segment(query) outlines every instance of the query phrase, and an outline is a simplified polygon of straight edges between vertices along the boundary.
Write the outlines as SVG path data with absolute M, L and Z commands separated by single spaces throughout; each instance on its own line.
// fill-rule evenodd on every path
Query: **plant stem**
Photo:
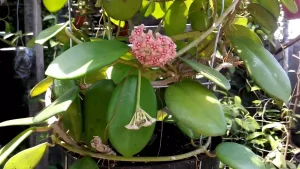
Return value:
M 230 14 L 231 11 L 235 9 L 236 6 L 239 1 L 240 0 L 235 0 L 224 12 L 215 22 L 208 30 L 192 42 L 185 47 L 179 51 L 177 52 L 176 57 L 178 57 L 182 55 L 193 47 L 195 46 L 201 42 L 214 31 L 214 29 L 218 27 L 223 21 L 226 17 L 226 16 Z
M 72 34 L 68 29 L 69 28 L 65 28 L 65 32 L 68 37 L 69 37 L 78 44 L 82 43 L 82 41 L 81 41 Z
M 119 63 L 131 66 L 138 68 L 138 65 L 132 62 L 126 60 L 120 59 L 119 59 L 115 62 Z
M 78 149 L 70 145 L 63 142 L 57 138 L 52 138 L 55 143 L 67 149 L 72 152 L 77 153 L 81 155 L 88 156 L 101 159 L 117 161 L 139 162 L 158 162 L 175 161 L 185 159 L 205 152 L 210 144 L 211 142 L 211 138 L 210 136 L 204 146 L 197 149 L 193 151 L 186 153 L 178 155 L 171 156 L 151 157 L 129 157 L 117 156 L 107 155 L 99 153 L 95 153 L 88 150 L 82 149 Z
M 140 98 L 141 84 L 141 69 L 138 69 L 138 76 L 137 91 L 137 99 L 136 106 L 136 110 L 140 109 Z

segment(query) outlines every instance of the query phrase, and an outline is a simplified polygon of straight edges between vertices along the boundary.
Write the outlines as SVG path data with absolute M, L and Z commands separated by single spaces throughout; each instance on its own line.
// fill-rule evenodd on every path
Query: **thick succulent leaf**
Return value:
M 13 126 L 25 125 L 29 125 L 38 124 L 33 122 L 33 117 L 27 117 L 29 118 L 24 118 L 9 120 L 5 121 L 0 123 L 0 127 Z
M 118 63 L 114 65 L 112 71 L 111 75 L 111 79 L 116 83 L 120 83 L 123 79 L 130 75 L 136 75 L 138 72 L 137 68 L 127 65 L 119 63 Z
M 247 38 L 251 39 L 253 42 L 261 46 L 263 46 L 263 44 L 261 40 L 257 34 L 253 31 L 247 27 L 241 25 L 235 24 L 234 24 L 230 26 L 229 29 L 226 30 L 225 34 L 228 36 L 233 36 Z
M 30 96 L 33 97 L 37 96 L 45 92 L 46 92 L 46 91 L 51 85 L 53 81 L 53 78 L 49 77 L 46 78 L 41 81 L 36 85 L 33 88 L 30 92 Z
M 272 33 L 276 31 L 278 26 L 276 18 L 265 8 L 258 4 L 254 3 L 250 4 L 249 4 L 247 9 L 253 18 L 258 24 Z
M 151 138 L 155 127 L 155 123 L 148 127 L 143 127 L 138 130 L 130 130 L 124 127 L 129 124 L 135 112 L 136 108 L 136 99 L 138 77 L 133 74 L 122 81 L 116 88 L 113 93 L 111 100 L 109 104 L 107 121 L 109 124 L 108 129 L 108 133 L 109 139 L 114 148 L 120 153 L 124 156 L 129 157 L 141 151 L 147 144 Z M 156 118 L 157 116 L 157 105 L 156 96 L 153 88 L 148 80 L 142 77 L 141 84 L 141 93 L 140 100 L 141 108 L 147 112 L 151 117 Z
M 209 7 L 208 2 L 207 0 L 194 0 L 191 5 L 189 9 L 189 15 L 188 17 L 191 22 L 191 26 L 194 31 L 206 31 L 212 24 L 212 16 L 211 18 L 212 11 Z
M 8 160 L 4 167 L 4 169 L 34 169 L 40 161 L 42 158 L 47 149 L 48 145 L 48 143 L 44 143 L 28 149 L 26 149 L 18 153 Z
M 184 32 L 186 27 L 187 21 L 188 10 L 187 6 L 184 1 L 182 1 L 178 0 L 180 1 L 175 1 L 170 7 L 166 13 L 165 17 L 164 18 L 164 27 L 165 33 L 169 36 L 170 36 L 182 33 Z
M 248 148 L 242 145 L 236 143 L 230 142 L 226 142 L 219 144 L 216 148 L 216 154 L 219 160 L 223 163 L 234 169 L 266 169 L 265 165 L 263 164 L 263 160 L 254 153 Z
M 77 141 L 81 141 L 82 133 L 82 120 L 81 103 L 79 95 L 77 95 L 75 99 L 74 99 L 72 103 L 66 111 L 61 114 L 61 118 L 64 130 L 68 132 L 68 133 L 73 139 Z M 61 80 L 55 79 L 53 82 L 53 92 L 54 98 L 58 98 L 64 95 L 70 89 L 77 86 L 77 84 L 75 80 Z
M 103 0 L 102 3 L 103 3 L 103 7 L 110 17 L 115 18 L 113 19 L 124 21 L 132 18 L 139 10 L 142 4 L 142 1 L 140 0 L 125 0 L 127 1 L 121 0 Z
M 217 85 L 222 88 L 226 90 L 230 90 L 231 87 L 229 81 L 219 72 L 218 71 L 200 63 L 198 63 L 194 61 L 182 58 L 180 58 L 181 60 L 187 64 L 196 71 L 202 74 L 203 76 L 212 81 Z
M 69 23 L 67 22 L 63 24 L 58 24 L 48 28 L 39 33 L 35 40 L 35 43 L 41 44 L 41 45 L 45 43 L 47 41 L 53 37 L 66 27 Z
M 263 0 L 257 0 L 258 4 L 259 4 L 266 9 L 273 15 L 276 20 L 277 20 L 280 14 L 280 4 L 278 0 L 267 0 L 269 1 Z
M 0 166 L 6 159 L 16 148 L 18 146 L 29 136 L 34 132 L 35 128 L 36 127 L 31 127 L 33 128 L 30 128 L 24 131 L 11 140 L 10 142 L 0 149 Z
M 253 41 L 246 38 L 236 37 L 231 36 L 230 39 L 235 49 L 235 51 L 244 62 L 250 75 L 257 84 L 261 88 L 269 95 L 278 99 L 282 101 L 287 102 L 291 93 L 291 86 L 290 81 L 286 73 L 271 53 L 262 46 L 253 43 Z
M 298 12 L 298 8 L 296 3 L 295 0 L 281 0 L 282 4 L 291 12 L 295 14 Z
M 51 77 L 58 79 L 73 79 L 84 76 L 88 73 L 93 71 L 98 70 L 112 63 L 119 58 L 129 51 L 129 47 L 126 44 L 116 40 L 103 40 L 105 41 L 86 42 L 75 46 L 71 48 L 63 53 L 58 57 L 51 62 L 47 69 L 45 74 Z
M 176 123 L 179 129 L 190 138 L 193 139 L 199 139 L 201 135 L 202 134 L 198 134 L 196 133 L 192 130 L 181 123 L 179 122 Z
M 195 132 L 197 134 L 208 136 L 217 136 L 224 135 L 227 129 L 226 122 L 222 108 L 220 103 L 214 94 L 209 90 L 199 83 L 194 81 L 189 80 L 185 80 L 174 84 L 167 88 L 165 95 L 165 99 L 167 107 L 178 121 Z
M 85 169 L 83 168 L 90 169 L 99 169 L 97 164 L 91 157 L 85 156 L 87 157 L 84 157 L 80 159 L 75 161 L 70 167 L 70 169 Z
M 78 87 L 74 87 L 68 90 L 68 91 L 56 100 L 50 105 L 44 109 L 33 118 L 33 122 L 36 123 L 38 123 L 46 120 L 51 117 L 56 115 L 57 114 L 67 111 L 70 106 L 79 93 L 79 89 Z
M 103 143 L 106 143 L 108 137 L 104 137 L 105 130 L 107 126 L 107 113 L 109 102 L 111 98 L 115 85 L 112 80 L 100 80 L 89 87 L 86 92 L 84 102 L 84 114 L 83 112 L 84 120 L 84 140 L 86 144 L 90 145 L 90 142 L 93 138 L 93 136 L 97 136 L 101 137 Z
M 63 8 L 67 1 L 68 0 L 43 0 L 43 3 L 46 8 L 49 12 L 56 12 Z

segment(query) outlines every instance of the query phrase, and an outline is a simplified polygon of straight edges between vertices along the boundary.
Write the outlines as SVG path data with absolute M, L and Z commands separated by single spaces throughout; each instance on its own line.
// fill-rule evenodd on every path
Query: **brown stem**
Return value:
M 132 62 L 126 60 L 120 59 L 119 59 L 115 62 L 119 63 L 131 66 L 138 68 L 139 66 L 136 64 Z
M 174 82 L 177 82 L 178 80 L 178 76 L 175 76 L 171 77 L 167 79 L 164 80 L 156 81 L 151 82 L 152 86 L 164 86 Z
M 281 45 L 281 47 L 275 51 L 274 55 L 276 55 L 280 53 L 281 52 L 294 44 L 300 40 L 300 35 L 298 35 L 298 36 L 285 44 Z

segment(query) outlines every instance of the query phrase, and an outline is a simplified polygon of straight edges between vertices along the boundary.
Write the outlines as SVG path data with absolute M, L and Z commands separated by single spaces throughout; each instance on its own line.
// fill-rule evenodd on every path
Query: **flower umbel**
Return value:
M 139 61 L 141 63 L 145 66 L 150 67 L 161 67 L 163 66 L 174 58 L 176 54 L 176 45 L 172 40 L 172 39 L 166 36 L 161 35 L 160 33 L 156 33 L 154 38 L 152 30 L 148 30 L 148 32 L 144 34 L 144 25 L 142 24 L 135 29 L 131 31 L 131 36 L 129 37 L 129 41 L 133 44 L 132 48 L 132 52 Z
M 140 129 L 142 126 L 145 127 L 151 126 L 155 121 L 156 123 L 156 119 L 151 117 L 149 114 L 142 109 L 140 108 L 138 108 L 132 118 L 129 124 L 125 126 L 127 129 L 136 130 Z

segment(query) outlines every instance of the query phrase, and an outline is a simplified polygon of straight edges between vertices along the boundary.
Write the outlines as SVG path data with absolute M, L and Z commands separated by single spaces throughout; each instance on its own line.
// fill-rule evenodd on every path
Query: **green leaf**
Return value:
M 194 31 L 206 31 L 212 24 L 212 12 L 211 8 L 208 7 L 208 1 L 206 0 L 194 0 L 191 5 L 189 9 L 189 13 L 188 17 L 191 22 L 191 26 Z
M 30 92 L 30 96 L 33 97 L 37 96 L 45 92 L 46 92 L 46 91 L 51 85 L 53 81 L 53 78 L 49 77 L 46 78 L 41 81 L 36 85 L 34 86 Z
M 270 135 L 266 135 L 266 138 L 269 142 L 272 148 L 272 150 L 275 150 L 277 148 L 278 142 L 279 141 L 275 141 L 273 137 Z
M 278 62 L 272 54 L 262 46 L 255 44 L 251 40 L 243 38 L 234 37 L 230 37 L 231 42 L 235 49 L 235 51 L 244 62 L 246 66 L 248 72 L 252 78 L 260 88 L 262 88 L 265 92 L 271 96 L 283 101 L 286 102 L 288 101 L 291 93 L 291 86 L 290 81 L 286 73 Z
M 165 95 L 165 99 L 167 107 L 178 121 L 195 132 L 197 134 L 201 134 L 207 136 L 217 136 L 224 135 L 227 129 L 226 122 L 222 108 L 220 103 L 214 94 L 209 90 L 199 83 L 194 81 L 186 80 L 174 84 L 167 88 Z
M 203 76 L 212 81 L 216 83 L 215 84 L 222 88 L 226 90 L 230 90 L 231 87 L 229 82 L 221 73 L 216 70 L 209 67 L 200 63 L 198 63 L 194 61 L 183 58 L 180 58 L 181 60 L 187 64 L 196 71 L 202 74 Z
M 29 125 L 38 124 L 33 122 L 33 117 L 27 117 L 29 118 L 24 118 L 16 119 L 5 121 L 0 123 L 0 127 L 14 126 L 25 125 Z
M 121 0 L 108 0 L 110 1 L 104 0 L 106 1 L 102 1 L 103 7 L 110 17 L 115 18 L 113 19 L 124 21 L 130 19 L 137 13 L 140 8 L 142 4 L 142 1 L 140 0 L 125 0 L 127 1 Z
M 36 127 L 31 127 L 33 128 L 30 128 L 24 131 L 11 140 L 10 142 L 0 149 L 0 165 L 4 162 L 9 155 L 15 150 L 17 146 L 19 146 L 21 142 L 22 142 L 30 135 L 34 132 L 35 128 Z
M 257 86 L 252 86 L 251 89 L 251 91 L 256 91 L 261 89 Z
M 278 122 L 273 122 L 275 123 L 268 124 L 262 127 L 262 132 L 265 132 L 266 129 L 273 129 L 280 130 L 284 128 L 284 125 Z
M 184 1 L 175 1 L 170 7 L 166 13 L 165 17 L 164 18 L 164 28 L 166 35 L 170 36 L 182 33 L 184 32 L 186 27 L 187 21 L 188 9 Z
M 278 150 L 276 153 L 275 159 L 271 162 L 277 167 L 280 168 L 286 168 L 287 167 L 286 164 L 285 158 L 282 153 L 281 154 Z
M 35 45 L 35 37 L 32 38 L 27 42 L 26 47 L 29 48 L 33 48 Z
M 242 145 L 236 143 L 230 142 L 226 142 L 219 144 L 216 148 L 216 154 L 219 160 L 223 163 L 234 169 L 266 169 L 262 159 L 254 153 L 248 148 Z
M 6 21 L 4 21 L 5 23 L 5 33 L 7 33 L 11 32 L 11 28 L 10 24 Z
M 291 12 L 295 14 L 298 12 L 298 8 L 296 3 L 295 0 L 281 0 L 282 4 Z
M 114 148 L 120 153 L 124 156 L 129 157 L 141 151 L 147 144 L 151 138 L 154 131 L 155 123 L 148 127 L 143 127 L 138 130 L 130 130 L 124 127 L 129 124 L 136 110 L 136 101 L 137 83 L 138 79 L 137 76 L 131 75 L 125 79 L 118 85 L 114 91 L 111 99 L 109 105 L 107 122 L 110 124 L 108 128 L 108 133 L 109 139 Z M 146 79 L 142 77 L 141 84 L 141 93 L 140 100 L 141 108 L 148 113 L 151 117 L 156 118 L 157 116 L 157 104 L 155 92 L 150 82 Z
M 90 158 L 92 157 L 85 156 L 87 157 L 84 157 L 80 159 L 75 161 L 70 167 L 70 169 L 99 169 L 97 164 L 94 159 Z
M 137 68 L 127 65 L 119 63 L 118 63 L 114 65 L 112 71 L 111 75 L 111 79 L 117 84 L 119 83 L 125 78 L 130 75 L 136 75 L 138 71 Z
M 110 100 L 115 86 L 112 80 L 100 80 L 89 87 L 86 92 L 84 102 L 84 114 L 83 112 L 84 120 L 84 140 L 87 145 L 90 145 L 90 142 L 93 138 L 93 136 L 97 136 L 101 137 L 103 143 L 106 143 L 107 139 L 107 137 L 105 137 L 105 130 L 107 126 L 107 112 Z
M 50 105 L 44 109 L 34 117 L 33 121 L 34 123 L 38 123 L 48 119 L 49 118 L 56 115 L 57 114 L 67 111 L 70 106 L 75 98 L 77 97 L 79 92 L 79 88 L 78 87 L 74 87 L 68 90 L 68 91 L 56 100 Z
M 276 18 L 266 9 L 260 5 L 255 3 L 251 3 L 253 4 L 249 4 L 247 9 L 253 18 L 258 24 L 272 33 L 276 31 L 278 27 Z
M 45 43 L 47 41 L 53 37 L 62 30 L 70 23 L 67 22 L 63 24 L 58 24 L 48 28 L 44 30 L 38 34 L 35 40 L 35 43 L 41 44 L 41 45 Z
M 44 5 L 48 11 L 53 13 L 58 11 L 63 8 L 67 1 L 68 0 L 43 0 L 43 3 Z
M 155 9 L 152 14 L 152 16 L 156 19 L 160 19 L 164 17 L 165 15 L 165 10 L 164 12 L 165 5 L 164 7 L 164 2 L 155 2 Z
M 240 118 L 235 118 L 235 120 L 241 127 L 247 131 L 252 131 L 253 133 L 256 129 L 260 129 L 260 125 L 252 118 L 250 117 L 244 120 L 238 119 Z
M 43 21 L 46 21 L 52 19 L 57 19 L 57 16 L 52 14 L 50 14 L 46 16 L 43 18 Z
M 253 133 L 252 133 L 246 137 L 246 140 L 251 140 L 263 135 L 265 134 L 261 132 L 255 132 Z
M 36 146 L 22 151 L 18 153 L 8 160 L 4 167 L 4 169 L 34 169 L 38 164 L 42 158 L 47 149 L 48 145 L 48 143 L 44 143 Z
M 273 15 L 276 20 L 277 20 L 280 14 L 280 4 L 278 0 L 267 0 L 269 1 L 263 0 L 257 0 L 258 4 L 259 4 L 266 9 Z
M 242 105 L 242 102 L 240 97 L 238 96 L 234 96 L 234 103 L 237 105 Z
M 90 72 L 100 69 L 112 63 L 119 58 L 129 51 L 129 47 L 126 44 L 116 40 L 103 40 L 105 41 L 86 42 L 75 46 L 71 48 L 63 53 L 58 57 L 51 62 L 47 69 L 45 74 L 51 77 L 58 79 L 73 79 L 81 77 L 85 75 Z
M 225 33 L 227 37 L 228 36 L 229 36 L 241 38 L 246 38 L 250 40 L 258 45 L 263 46 L 263 44 L 261 40 L 257 34 L 253 31 L 247 27 L 240 25 L 234 24 L 230 26 L 229 29 L 227 29 Z
M 248 18 L 244 17 L 235 17 L 232 23 L 236 25 L 238 25 L 245 26 L 245 28 L 248 24 Z
M 179 122 L 176 123 L 179 129 L 190 138 L 193 139 L 199 139 L 201 135 L 202 134 L 198 134 L 196 133 L 192 130 L 181 123 Z
M 250 143 L 259 145 L 263 147 L 264 147 L 264 144 L 268 142 L 268 140 L 264 138 L 260 139 L 254 139 L 250 141 Z
M 149 16 L 154 12 L 156 5 L 155 5 L 156 3 L 152 1 L 144 0 L 143 0 L 141 10 L 140 8 L 141 13 L 144 17 L 148 17 Z

